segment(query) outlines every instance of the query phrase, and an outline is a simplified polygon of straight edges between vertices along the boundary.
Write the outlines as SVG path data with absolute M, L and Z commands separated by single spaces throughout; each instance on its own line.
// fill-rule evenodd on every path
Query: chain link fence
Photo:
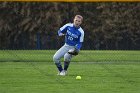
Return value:
M 73 18 L 76 14 L 80 14 L 84 17 L 84 21 L 82 27 L 85 32 L 85 37 L 83 45 L 81 51 L 79 55 L 73 59 L 73 61 L 82 62 L 88 62 L 111 61 L 127 61 L 140 62 L 140 25 L 140 12 L 139 7 L 140 9 L 140 3 L 130 2 L 125 3 L 123 2 L 118 2 L 98 3 L 100 2 L 92 3 L 70 3 L 62 2 L 64 3 L 52 2 L 0 2 L 0 58 L 0 62 L 10 62 L 8 61 L 17 62 L 51 62 L 53 54 L 64 44 L 64 37 L 58 37 L 57 33 L 58 29 L 66 23 L 72 22 Z

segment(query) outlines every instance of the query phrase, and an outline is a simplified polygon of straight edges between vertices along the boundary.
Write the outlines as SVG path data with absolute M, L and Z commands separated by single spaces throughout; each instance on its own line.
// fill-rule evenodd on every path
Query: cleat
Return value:
M 67 71 L 63 70 L 58 74 L 61 76 L 65 76 L 67 73 Z

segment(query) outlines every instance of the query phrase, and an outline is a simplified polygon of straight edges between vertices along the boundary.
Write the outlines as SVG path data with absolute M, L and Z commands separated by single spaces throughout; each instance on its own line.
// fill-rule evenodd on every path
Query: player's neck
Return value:
M 73 24 L 74 27 L 78 29 L 79 28 L 81 27 L 79 26 L 77 26 Z

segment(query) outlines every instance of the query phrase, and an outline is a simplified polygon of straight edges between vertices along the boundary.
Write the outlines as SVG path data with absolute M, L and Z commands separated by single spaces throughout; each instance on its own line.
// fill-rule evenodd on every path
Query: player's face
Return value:
M 77 17 L 75 17 L 74 20 L 74 24 L 77 28 L 78 27 L 81 25 L 82 21 L 82 19 Z

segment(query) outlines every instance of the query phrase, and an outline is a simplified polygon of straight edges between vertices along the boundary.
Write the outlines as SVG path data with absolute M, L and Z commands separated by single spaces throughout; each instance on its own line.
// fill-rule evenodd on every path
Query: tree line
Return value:
M 59 28 L 65 24 L 73 21 L 73 17 L 77 14 L 79 14 L 83 16 L 84 17 L 83 24 L 81 25 L 85 32 L 85 37 L 82 49 L 109 50 L 139 50 L 140 48 L 140 3 L 138 2 L 96 2 L 92 3 L 84 2 L 73 3 L 61 2 L 0 2 L 0 49 L 57 49 L 61 47 L 64 43 L 64 37 L 58 37 L 57 32 Z

